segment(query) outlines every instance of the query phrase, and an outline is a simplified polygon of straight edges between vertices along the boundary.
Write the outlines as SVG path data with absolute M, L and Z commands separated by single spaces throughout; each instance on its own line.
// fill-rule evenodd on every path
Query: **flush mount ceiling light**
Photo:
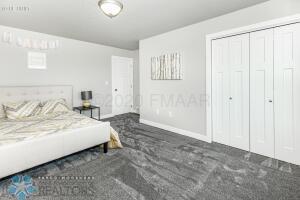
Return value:
M 123 4 L 118 1 L 114 0 L 100 0 L 98 3 L 98 4 L 100 8 L 103 12 L 106 15 L 111 18 L 115 17 L 121 12 L 123 8 Z

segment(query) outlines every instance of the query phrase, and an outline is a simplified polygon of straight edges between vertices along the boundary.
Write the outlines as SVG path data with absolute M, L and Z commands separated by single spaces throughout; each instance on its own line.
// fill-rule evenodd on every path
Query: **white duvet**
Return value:
M 3 145 L 8 144 L 39 137 L 51 134 L 65 131 L 74 129 L 83 128 L 91 126 L 97 125 L 102 122 L 89 118 L 85 116 L 72 111 L 64 113 L 57 113 L 46 115 L 42 115 L 20 119 L 15 120 L 5 119 L 0 119 L 0 146 Z

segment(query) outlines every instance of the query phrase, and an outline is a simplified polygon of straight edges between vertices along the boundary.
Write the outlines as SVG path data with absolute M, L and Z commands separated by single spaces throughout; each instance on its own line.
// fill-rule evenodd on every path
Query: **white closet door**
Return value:
M 275 105 L 275 158 L 300 165 L 300 23 L 286 26 L 275 28 L 275 64 L 274 68 L 275 76 L 275 97 L 274 101 Z
M 230 112 L 230 144 L 231 146 L 245 150 L 249 151 L 249 34 L 244 34 L 242 35 L 234 36 L 229 38 L 229 60 L 230 82 Z
M 274 54 L 273 49 L 274 29 L 265 30 L 251 33 L 250 36 L 250 151 L 252 152 L 270 157 L 274 157 L 274 114 L 273 93 L 274 89 L 273 80 L 274 74 L 273 76 L 274 61 L 273 63 Z
M 228 38 L 216 40 L 212 41 L 212 94 L 212 101 L 213 131 L 213 141 L 227 145 L 229 145 L 229 108 L 229 86 L 230 78 L 229 80 L 228 57 Z

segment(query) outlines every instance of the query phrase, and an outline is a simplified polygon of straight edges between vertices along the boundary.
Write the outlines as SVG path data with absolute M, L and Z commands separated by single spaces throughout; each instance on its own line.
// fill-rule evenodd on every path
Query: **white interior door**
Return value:
M 273 99 L 274 83 L 273 85 L 274 77 L 273 71 L 274 67 L 274 63 L 273 61 L 274 55 L 274 50 L 273 46 L 274 36 L 274 29 L 265 30 L 251 33 L 250 36 L 250 151 L 252 152 L 270 157 L 274 157 L 274 108 Z
M 230 81 L 229 77 L 228 58 L 228 37 L 223 39 L 213 40 L 212 43 L 212 58 L 213 56 L 212 63 L 212 103 L 213 131 L 213 141 L 227 145 L 229 145 L 229 108 L 229 83 Z
M 294 24 L 281 27 L 275 28 L 275 61 L 274 65 L 275 83 L 274 97 L 275 109 L 275 158 L 300 165 L 300 24 Z
M 229 105 L 230 121 L 230 145 L 234 147 L 249 151 L 249 34 L 241 34 L 243 35 L 234 36 L 229 38 L 229 59 L 230 81 L 230 101 Z
M 213 141 L 249 151 L 249 34 L 242 34 L 244 35 L 235 36 L 212 41 L 212 97 Z
M 114 115 L 122 114 L 130 112 L 132 112 L 133 104 L 133 59 L 131 58 L 113 56 L 112 59 L 112 111 Z

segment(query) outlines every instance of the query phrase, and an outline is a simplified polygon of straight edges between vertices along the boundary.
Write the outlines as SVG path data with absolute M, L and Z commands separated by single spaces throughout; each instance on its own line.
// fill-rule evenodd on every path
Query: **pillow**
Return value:
M 123 148 L 123 147 L 120 140 L 117 132 L 111 127 L 110 134 L 110 140 L 108 144 L 108 147 L 111 149 L 119 148 Z
M 42 103 L 41 114 L 46 115 L 46 114 L 57 113 L 67 112 L 70 111 L 69 107 L 67 105 L 66 101 L 63 99 L 56 99 L 54 100 L 49 100 Z
M 40 101 L 22 101 L 18 102 L 13 102 L 5 103 L 3 104 L 3 108 L 7 118 L 12 119 L 18 119 L 26 117 L 34 116 L 39 114 L 41 110 L 40 103 Z

